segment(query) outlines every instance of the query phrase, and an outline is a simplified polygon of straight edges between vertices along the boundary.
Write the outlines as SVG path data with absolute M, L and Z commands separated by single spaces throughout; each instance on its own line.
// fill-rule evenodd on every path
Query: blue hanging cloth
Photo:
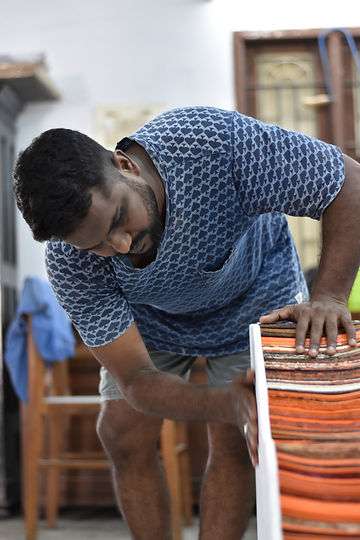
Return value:
M 62 361 L 73 356 L 75 352 L 75 339 L 70 321 L 63 309 L 59 304 L 48 282 L 37 277 L 29 277 L 25 279 L 16 314 L 6 333 L 4 357 L 14 389 L 19 398 L 25 402 L 28 398 L 28 368 L 27 345 L 27 324 L 24 315 L 32 315 L 32 331 L 35 344 L 45 362 Z
M 334 32 L 339 32 L 344 36 L 351 53 L 357 69 L 360 74 L 360 55 L 355 41 L 351 33 L 348 29 L 342 28 L 332 28 L 322 32 L 318 37 L 318 42 L 319 52 L 323 70 L 324 76 L 325 85 L 327 94 L 332 102 L 333 98 L 333 93 L 331 75 L 331 70 L 328 52 L 326 45 L 326 39 L 328 35 Z

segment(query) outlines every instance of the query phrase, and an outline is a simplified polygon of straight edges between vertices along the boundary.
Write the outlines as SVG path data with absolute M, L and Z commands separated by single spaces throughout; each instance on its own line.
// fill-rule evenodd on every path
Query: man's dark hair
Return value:
M 79 132 L 68 129 L 59 128 L 46 131 L 36 138 L 32 142 L 19 156 L 14 169 L 14 190 L 18 207 L 32 231 L 35 240 L 42 241 L 54 238 L 63 239 L 68 235 L 73 232 L 88 212 L 92 201 L 91 188 L 97 188 L 106 194 L 107 190 L 107 183 L 105 177 L 105 170 L 110 176 L 111 153 L 91 138 Z

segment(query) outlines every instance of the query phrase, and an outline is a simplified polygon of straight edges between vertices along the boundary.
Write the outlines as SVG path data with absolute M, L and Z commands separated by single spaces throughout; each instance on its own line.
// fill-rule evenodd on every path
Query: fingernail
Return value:
M 327 349 L 328 354 L 332 354 L 336 352 L 336 348 L 333 346 L 329 346 Z
M 309 351 L 309 355 L 314 356 L 318 355 L 317 354 L 317 349 L 313 348 L 312 347 Z
M 349 344 L 352 345 L 356 345 L 356 340 L 353 338 L 352 337 L 349 341 Z
M 302 345 L 298 345 L 297 347 L 296 345 L 296 349 L 297 353 L 303 353 L 305 349 L 304 348 Z

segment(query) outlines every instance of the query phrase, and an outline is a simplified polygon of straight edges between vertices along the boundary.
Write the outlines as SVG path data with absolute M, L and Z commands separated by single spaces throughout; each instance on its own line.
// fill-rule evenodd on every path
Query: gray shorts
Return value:
M 206 371 L 208 379 L 209 386 L 222 386 L 228 384 L 236 376 L 250 367 L 250 355 L 248 350 L 231 355 L 216 357 L 211 357 L 206 360 Z M 196 357 L 167 352 L 149 351 L 149 354 L 153 363 L 158 370 L 178 375 L 184 378 L 187 377 Z M 116 399 L 123 399 L 124 397 L 114 378 L 104 367 L 101 366 L 99 390 L 101 401 Z

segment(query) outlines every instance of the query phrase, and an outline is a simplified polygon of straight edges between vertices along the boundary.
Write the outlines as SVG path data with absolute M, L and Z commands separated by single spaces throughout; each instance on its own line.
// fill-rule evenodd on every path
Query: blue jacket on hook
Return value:
M 6 334 L 5 347 L 5 359 L 15 391 L 20 399 L 26 401 L 28 396 L 27 382 L 28 378 L 27 335 L 27 324 L 25 315 L 32 315 L 32 330 L 35 343 L 41 356 L 47 362 L 60 361 L 74 356 L 75 348 L 75 340 L 70 321 L 63 309 L 58 303 L 54 294 L 48 282 L 37 277 L 30 277 L 25 280 L 15 318 L 10 325 Z

